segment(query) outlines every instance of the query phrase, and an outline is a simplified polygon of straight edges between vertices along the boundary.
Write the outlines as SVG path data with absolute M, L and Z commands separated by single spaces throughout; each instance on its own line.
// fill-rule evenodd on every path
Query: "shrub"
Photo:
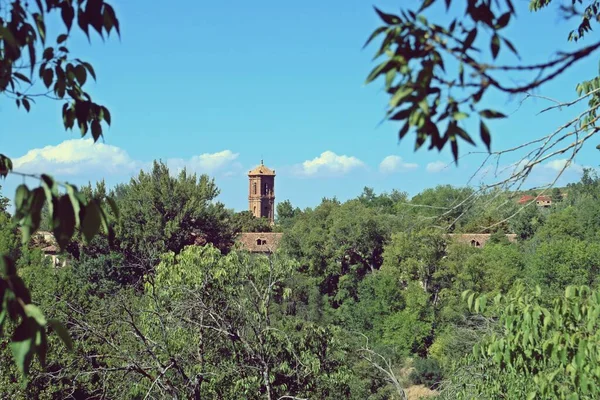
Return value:
M 443 379 L 443 375 L 442 370 L 437 360 L 430 358 L 417 358 L 413 364 L 414 370 L 410 373 L 410 378 L 413 384 L 422 384 L 430 388 L 432 388 Z

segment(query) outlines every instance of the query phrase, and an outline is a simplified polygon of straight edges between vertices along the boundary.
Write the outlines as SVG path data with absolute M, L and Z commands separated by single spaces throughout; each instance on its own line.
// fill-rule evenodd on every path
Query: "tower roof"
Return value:
M 261 164 L 255 168 L 250 171 L 249 171 L 248 175 L 250 176 L 257 175 L 270 175 L 275 176 L 275 171 L 270 169 L 264 165 L 261 160 Z

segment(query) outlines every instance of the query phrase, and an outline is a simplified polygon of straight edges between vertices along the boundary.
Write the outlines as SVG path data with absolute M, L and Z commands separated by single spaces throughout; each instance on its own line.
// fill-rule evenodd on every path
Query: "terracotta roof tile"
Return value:
M 260 175 L 270 175 L 275 176 L 275 171 L 261 164 L 252 170 L 250 170 L 248 174 L 249 176 Z

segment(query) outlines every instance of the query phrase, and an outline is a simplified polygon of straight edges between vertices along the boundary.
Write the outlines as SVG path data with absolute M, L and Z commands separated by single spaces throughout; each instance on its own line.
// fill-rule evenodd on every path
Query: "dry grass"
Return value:
M 421 399 L 432 398 L 438 395 L 438 392 L 428 388 L 423 385 L 414 385 L 405 389 L 407 396 L 408 400 L 417 400 Z

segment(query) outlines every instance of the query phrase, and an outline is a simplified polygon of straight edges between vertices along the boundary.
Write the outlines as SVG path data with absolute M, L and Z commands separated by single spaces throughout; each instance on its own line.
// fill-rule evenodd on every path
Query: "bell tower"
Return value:
M 274 225 L 275 199 L 274 183 L 275 177 L 275 171 L 265 167 L 261 159 L 261 165 L 248 172 L 249 182 L 249 209 L 256 218 L 265 217 Z

